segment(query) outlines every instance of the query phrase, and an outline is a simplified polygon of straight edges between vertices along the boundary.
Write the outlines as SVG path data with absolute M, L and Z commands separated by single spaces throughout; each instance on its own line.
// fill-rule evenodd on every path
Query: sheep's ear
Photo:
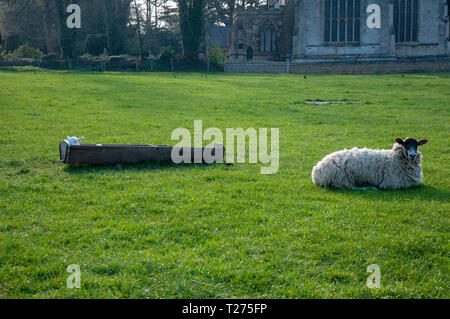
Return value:
M 429 141 L 425 139 L 420 141 L 419 140 L 418 145 L 422 145 L 427 143 Z
M 402 139 L 398 138 L 397 137 L 395 141 L 399 144 L 402 145 L 404 145 L 404 141 Z
M 70 140 L 70 138 L 71 137 L 67 136 L 67 140 Z
M 83 136 L 79 138 L 78 137 L 78 142 L 80 142 L 84 140 L 86 138 Z

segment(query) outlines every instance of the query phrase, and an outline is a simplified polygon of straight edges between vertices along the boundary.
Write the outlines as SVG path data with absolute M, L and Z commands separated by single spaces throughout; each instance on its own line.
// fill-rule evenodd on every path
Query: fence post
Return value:
M 173 59 L 172 56 L 170 60 L 171 62 L 171 68 L 173 73 L 173 77 L 176 78 L 175 71 L 174 70 L 174 66 Z

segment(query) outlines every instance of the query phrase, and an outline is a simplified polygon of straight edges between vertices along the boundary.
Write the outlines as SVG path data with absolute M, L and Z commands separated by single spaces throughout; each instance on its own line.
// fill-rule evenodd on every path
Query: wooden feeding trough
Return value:
M 67 164 L 107 165 L 144 162 L 173 163 L 171 155 L 174 147 L 165 145 L 132 145 L 110 144 L 93 144 L 69 145 L 68 140 L 64 140 L 59 143 L 60 161 Z M 216 162 L 223 162 L 223 155 L 225 152 L 223 145 L 217 145 L 213 148 L 207 150 L 214 156 L 217 149 L 222 149 L 219 160 L 216 156 Z M 191 153 L 191 162 L 194 163 L 194 153 L 197 148 L 186 148 L 178 147 L 177 154 L 182 154 L 187 151 Z M 201 148 L 202 154 L 206 148 Z M 202 160 L 204 164 L 203 155 Z

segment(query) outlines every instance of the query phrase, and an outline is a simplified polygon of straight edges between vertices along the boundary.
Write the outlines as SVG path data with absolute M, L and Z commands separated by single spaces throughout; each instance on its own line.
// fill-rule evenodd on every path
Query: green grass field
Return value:
M 450 190 L 449 171 L 450 74 L 418 74 L 374 76 L 325 76 L 263 75 L 213 74 L 205 78 L 198 74 L 142 73 L 98 73 L 47 71 L 36 69 L 3 69 L 0 73 L 0 298 L 311 298 L 450 298 L 449 237 Z M 68 135 L 86 136 L 86 143 L 171 144 L 171 132 L 178 127 L 193 129 L 194 120 L 203 120 L 203 127 L 234 128 L 280 128 L 280 168 L 276 175 L 260 175 L 260 164 L 180 166 L 148 164 L 113 167 L 70 167 L 58 162 L 58 143 Z M 391 148 L 395 137 L 429 138 L 429 143 L 422 147 L 424 176 L 423 186 L 401 191 L 344 191 L 320 189 L 310 179 L 312 167 L 327 153 L 351 147 Z M 67 267 L 70 263 L 81 266 L 81 289 L 66 289 Z M 366 288 L 367 267 L 377 263 L 381 270 L 381 289 Z M 308 100 L 341 100 L 345 102 L 323 105 L 306 104 Z

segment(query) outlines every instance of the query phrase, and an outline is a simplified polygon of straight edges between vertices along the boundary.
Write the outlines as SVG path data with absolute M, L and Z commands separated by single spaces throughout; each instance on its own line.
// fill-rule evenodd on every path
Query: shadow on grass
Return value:
M 145 163 L 128 164 L 112 165 L 67 165 L 63 170 L 68 173 L 72 174 L 76 174 L 80 175 L 88 173 L 111 173 L 125 171 L 141 172 L 159 170 L 157 171 L 177 170 L 181 170 L 186 171 L 191 170 L 195 168 L 205 169 L 220 166 L 226 164 L 182 164 L 178 165 L 170 163 L 143 162 Z
M 385 201 L 396 200 L 405 200 L 414 199 L 418 200 L 431 201 L 450 202 L 450 191 L 443 189 L 439 189 L 429 185 L 421 185 L 416 187 L 400 190 L 353 190 L 331 189 L 328 190 L 336 193 L 340 193 L 345 195 L 349 197 L 357 197 L 366 199 L 371 200 L 381 200 Z

